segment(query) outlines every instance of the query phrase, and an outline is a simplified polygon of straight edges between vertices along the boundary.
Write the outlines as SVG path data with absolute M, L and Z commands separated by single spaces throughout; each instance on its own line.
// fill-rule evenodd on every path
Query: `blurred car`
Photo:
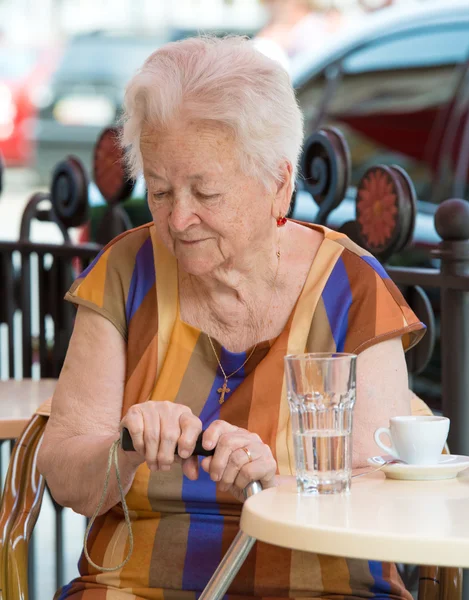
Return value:
M 469 199 L 469 0 L 438 1 L 428 0 L 423 3 L 388 8 L 366 17 L 360 26 L 318 53 L 304 54 L 292 62 L 292 78 L 305 119 L 307 135 L 325 125 L 338 127 L 346 137 L 352 157 L 352 185 L 356 185 L 369 166 L 379 163 L 387 165 L 397 164 L 405 169 L 413 180 L 419 200 L 438 203 L 453 195 Z
M 34 145 L 31 134 L 38 108 L 37 103 L 59 58 L 61 48 L 53 46 L 48 47 L 3 43 L 0 47 L 0 151 L 7 166 L 28 166 L 32 163 L 34 156 Z
M 105 126 L 115 123 L 120 116 L 125 84 L 148 56 L 165 41 L 160 37 L 144 35 L 138 32 L 130 32 L 96 31 L 71 38 L 58 67 L 51 79 L 50 86 L 44 91 L 34 136 L 37 148 L 35 168 L 42 182 L 49 182 L 54 166 L 68 154 L 73 154 L 82 160 L 87 169 L 91 168 L 94 145 L 98 135 Z
M 176 41 L 190 37 L 196 37 L 200 35 L 207 35 L 219 37 L 223 37 L 227 35 L 242 35 L 251 38 L 255 36 L 258 33 L 258 29 L 254 28 L 230 27 L 231 26 L 219 27 L 208 27 L 198 28 L 184 27 L 173 27 L 169 35 L 169 41 Z
M 292 79 L 305 118 L 307 135 L 325 125 L 338 127 L 344 134 L 350 147 L 352 162 L 352 186 L 341 206 L 330 215 L 330 226 L 338 227 L 354 217 L 354 187 L 367 169 L 373 164 L 399 165 L 409 173 L 415 185 L 419 201 L 415 241 L 426 248 L 439 242 L 433 223 L 435 204 L 451 196 L 469 198 L 469 0 L 455 0 L 451 3 L 428 0 L 423 4 L 414 4 L 408 8 L 390 7 L 364 18 L 363 22 L 345 36 L 333 41 L 320 52 L 299 56 L 291 65 Z M 292 216 L 307 221 L 315 221 L 317 209 L 309 194 L 303 190 L 300 178 Z M 138 198 L 134 197 L 128 204 L 132 211 L 135 226 L 147 219 L 149 213 L 143 202 L 139 211 Z M 95 201 L 96 210 L 99 215 L 99 201 Z

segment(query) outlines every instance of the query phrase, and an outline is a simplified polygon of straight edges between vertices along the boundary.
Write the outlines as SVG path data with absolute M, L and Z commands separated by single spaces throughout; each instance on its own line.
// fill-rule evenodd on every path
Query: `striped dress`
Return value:
M 281 475 L 294 475 L 292 435 L 283 371 L 283 357 L 288 353 L 341 351 L 358 353 L 377 343 L 400 335 L 406 350 L 418 341 L 425 330 L 378 262 L 344 236 L 323 227 L 311 226 L 325 235 L 299 298 L 285 328 L 278 338 L 260 344 L 247 364 L 230 381 L 231 392 L 221 407 L 217 390 L 224 382 L 206 334 L 182 321 L 179 316 L 177 262 L 158 239 L 152 223 L 125 233 L 111 242 L 73 284 L 65 299 L 89 307 L 111 321 L 127 342 L 127 363 L 123 415 L 136 402 L 168 400 L 188 405 L 206 427 L 217 418 L 257 433 L 271 447 Z M 185 478 L 178 464 L 169 472 L 150 472 L 145 464 L 140 466 L 127 496 L 135 542 L 133 555 L 127 565 L 117 572 L 101 573 L 91 568 L 82 554 L 79 564 L 79 577 L 57 592 L 54 600 L 134 600 L 196 600 L 238 531 L 241 505 L 227 493 L 221 493 L 203 470 L 196 482 Z M 410 599 L 393 564 L 331 557 L 289 550 L 257 542 L 229 591 L 228 598 L 372 598 L 381 596 Z M 88 544 L 93 561 L 104 566 L 118 566 L 128 552 L 128 535 L 120 503 L 96 520 Z M 216 344 L 225 372 L 235 371 L 246 359 L 247 352 L 233 353 Z

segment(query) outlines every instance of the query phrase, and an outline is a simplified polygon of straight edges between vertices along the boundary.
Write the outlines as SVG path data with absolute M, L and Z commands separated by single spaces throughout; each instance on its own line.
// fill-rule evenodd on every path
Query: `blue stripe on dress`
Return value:
M 211 480 L 209 474 L 200 469 L 198 480 L 192 481 L 184 476 L 182 488 L 182 499 L 185 503 L 186 510 L 190 515 L 190 523 L 188 535 L 182 587 L 183 590 L 202 591 L 215 571 L 222 557 L 222 543 L 224 528 L 224 517 L 219 514 L 219 506 L 216 500 L 216 483 Z M 224 378 L 218 367 L 213 384 L 206 402 L 199 416 L 204 430 L 214 421 L 220 418 L 220 394 L 216 391 L 223 386 Z M 222 348 L 220 360 L 227 374 L 232 373 L 246 360 L 246 353 L 231 353 Z M 230 396 L 244 379 L 244 368 L 229 380 Z
M 56 600 L 65 600 L 68 596 L 69 598 L 69 593 L 71 590 L 73 586 L 73 581 L 68 584 L 63 586 L 60 591 L 60 595 L 58 596 L 57 596 Z
M 387 596 L 391 594 L 391 585 L 383 576 L 383 564 L 378 561 L 368 561 L 371 576 L 372 576 L 375 582 L 370 591 L 373 593 L 375 598 L 383 596 Z
M 334 339 L 337 352 L 342 352 L 343 350 L 348 327 L 348 315 L 350 307 L 352 303 L 352 295 L 349 281 L 346 269 L 342 258 L 339 258 L 332 271 L 323 290 L 322 295 L 332 334 Z
M 379 261 L 375 258 L 371 256 L 362 256 L 362 259 L 367 263 L 379 274 L 381 278 L 386 279 L 390 279 L 389 275 Z
M 127 324 L 131 319 L 140 306 L 146 295 L 155 284 L 155 268 L 152 242 L 151 238 L 147 238 L 140 248 L 136 256 L 135 262 L 135 266 L 133 271 L 126 304 L 126 314 Z

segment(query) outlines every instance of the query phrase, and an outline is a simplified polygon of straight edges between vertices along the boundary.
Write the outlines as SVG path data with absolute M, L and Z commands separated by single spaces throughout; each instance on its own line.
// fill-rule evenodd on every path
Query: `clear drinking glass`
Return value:
M 291 415 L 296 467 L 297 486 L 300 492 L 311 494 L 317 493 L 326 494 L 349 492 L 351 483 L 352 435 L 353 408 L 356 396 L 356 355 L 343 353 L 311 353 L 285 356 L 285 366 L 288 398 Z

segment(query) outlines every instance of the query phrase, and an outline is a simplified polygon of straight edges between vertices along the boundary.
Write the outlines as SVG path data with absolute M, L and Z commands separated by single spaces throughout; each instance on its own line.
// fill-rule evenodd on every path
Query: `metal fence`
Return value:
M 0 242 L 0 279 L 2 286 L 0 297 L 0 361 L 2 378 L 32 378 L 58 377 L 64 360 L 73 325 L 75 310 L 73 306 L 63 301 L 64 294 L 78 274 L 87 267 L 100 250 L 100 246 L 93 244 L 78 246 L 69 245 L 35 244 L 24 241 L 14 242 Z M 49 494 L 55 510 L 55 539 L 56 567 L 55 583 L 56 589 L 65 583 L 64 574 L 64 509 L 56 503 Z M 30 600 L 38 598 L 34 574 L 36 561 L 34 554 L 35 542 L 34 535 L 30 547 L 29 573 L 30 587 Z M 3 480 L 2 452 L 0 447 L 0 479 Z

